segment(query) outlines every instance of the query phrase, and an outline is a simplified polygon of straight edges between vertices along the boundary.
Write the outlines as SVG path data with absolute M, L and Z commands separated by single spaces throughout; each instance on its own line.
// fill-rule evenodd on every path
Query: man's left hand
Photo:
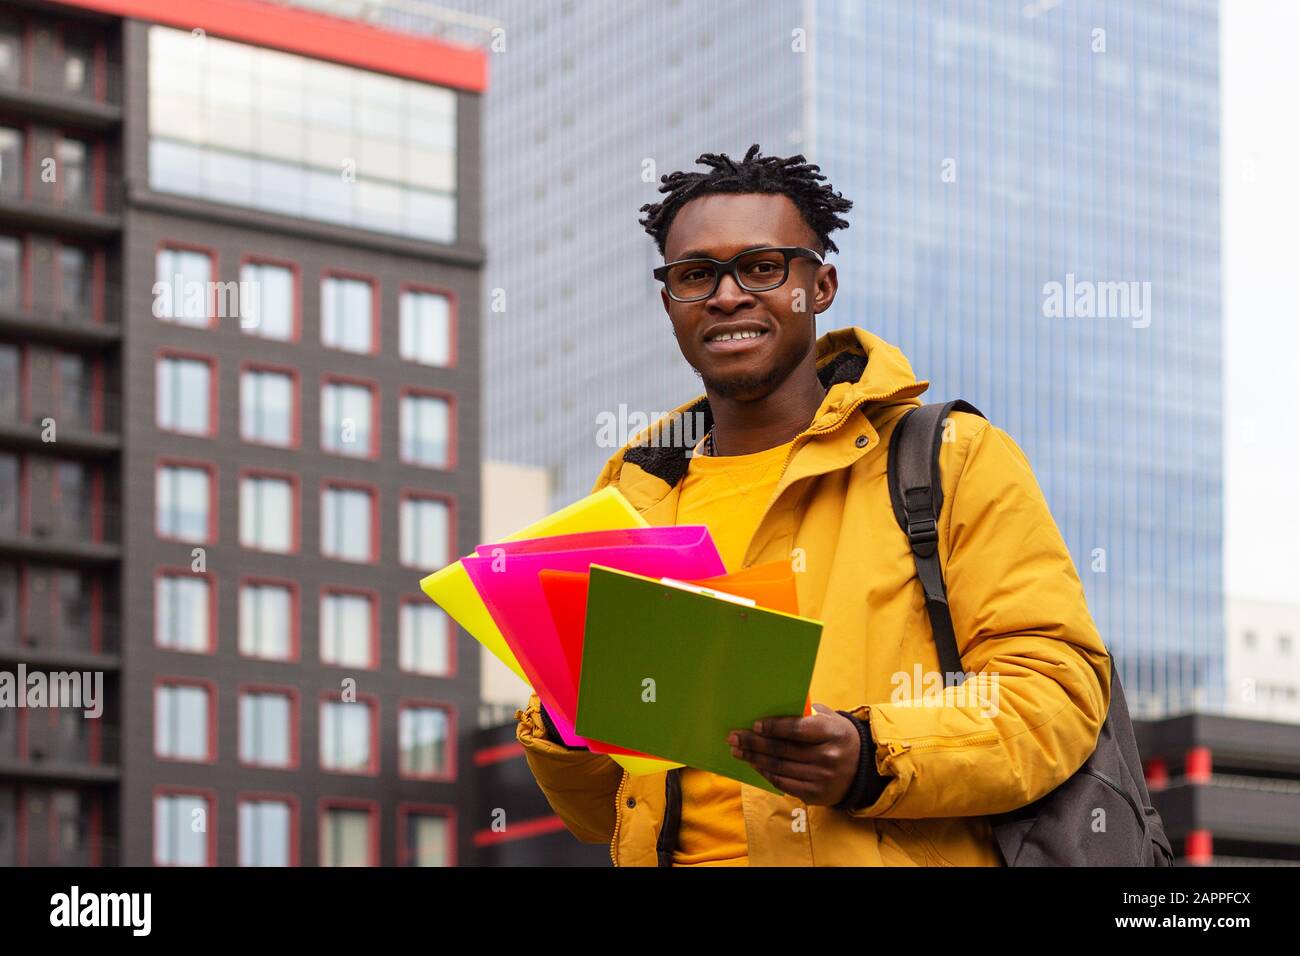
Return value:
M 786 793 L 810 805 L 836 805 L 846 796 L 856 777 L 861 751 L 861 739 L 853 721 L 823 704 L 813 704 L 814 713 L 808 716 L 767 718 L 755 722 L 752 730 L 735 730 L 727 737 L 733 756 L 748 762 L 770 782 Z

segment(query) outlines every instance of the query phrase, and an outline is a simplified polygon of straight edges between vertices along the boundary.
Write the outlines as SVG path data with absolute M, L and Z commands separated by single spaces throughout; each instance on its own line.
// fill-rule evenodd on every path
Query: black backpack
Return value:
M 1137 745 L 1113 656 L 1109 710 L 1093 753 L 1074 775 L 1045 796 L 1019 809 L 988 818 L 1007 866 L 1173 866 L 1173 854 L 1158 812 L 1151 806 Z M 959 656 L 937 549 L 939 519 L 943 497 L 939 466 L 942 429 L 953 410 L 984 416 L 965 400 L 916 407 L 901 418 L 892 433 L 888 462 L 888 479 L 895 518 L 909 539 L 944 675 L 946 682 L 963 681 L 965 671 Z M 1092 823 L 1097 809 L 1105 809 L 1105 832 L 1093 832 Z

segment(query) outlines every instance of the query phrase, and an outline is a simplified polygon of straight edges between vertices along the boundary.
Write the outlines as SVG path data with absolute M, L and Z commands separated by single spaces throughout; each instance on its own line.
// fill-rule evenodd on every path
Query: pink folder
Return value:
M 540 695 L 566 746 L 586 746 L 587 742 L 574 731 L 578 691 L 565 658 L 565 649 L 554 624 L 538 575 L 540 569 L 587 571 L 592 563 L 649 576 L 704 578 L 725 573 L 725 567 L 705 525 L 681 525 L 570 534 L 478 546 L 475 555 L 460 559 L 477 591 L 536 692 Z

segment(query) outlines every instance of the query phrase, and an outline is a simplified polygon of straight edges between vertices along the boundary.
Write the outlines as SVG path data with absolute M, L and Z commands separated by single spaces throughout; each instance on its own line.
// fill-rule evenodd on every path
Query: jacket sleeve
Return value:
M 533 692 L 526 708 L 516 711 L 516 738 L 523 748 L 528 765 L 551 807 L 577 839 L 585 843 L 608 843 L 612 840 L 616 814 L 615 801 L 624 770 L 607 755 L 592 753 L 585 749 L 570 749 L 557 740 L 548 739 L 539 696 Z
M 967 675 L 965 684 L 944 689 L 937 674 L 928 695 L 914 692 L 850 711 L 869 723 L 877 771 L 888 782 L 873 803 L 847 812 L 854 817 L 918 818 L 987 815 L 1018 809 L 1050 792 L 1076 772 L 1094 750 L 1109 707 L 1111 661 L 1089 612 L 1081 581 L 1024 453 L 1005 432 L 968 413 L 957 413 L 955 424 L 972 438 L 942 445 L 941 462 L 945 490 L 939 550 L 959 652 Z M 918 706 L 901 699 L 923 698 Z

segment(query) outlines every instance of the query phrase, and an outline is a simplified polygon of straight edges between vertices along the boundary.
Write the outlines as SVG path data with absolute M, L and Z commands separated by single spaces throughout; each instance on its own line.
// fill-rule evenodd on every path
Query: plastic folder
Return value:
M 584 534 L 555 536 L 550 539 L 553 549 L 508 551 L 484 545 L 488 553 L 462 558 L 463 566 L 534 689 L 542 696 L 567 746 L 585 746 L 587 742 L 573 729 L 578 691 L 539 581 L 539 572 L 544 569 L 585 571 L 594 563 L 655 576 L 714 576 L 726 570 L 706 525 L 683 525 L 645 528 L 635 532 L 619 532 L 609 546 L 592 546 L 592 537 Z
M 589 580 L 589 572 L 549 570 L 539 571 L 539 580 L 546 598 L 575 688 L 579 685 Z M 755 600 L 758 606 L 798 614 L 797 593 L 793 571 L 787 561 L 776 561 L 717 576 L 691 580 L 686 583 Z M 586 746 L 595 753 L 629 753 L 627 749 L 589 738 Z M 803 714 L 811 714 L 811 701 L 806 699 Z
M 465 630 L 526 682 L 528 678 L 510 650 L 459 560 L 423 578 L 420 583 L 421 589 Z M 583 531 L 646 527 L 650 526 L 615 487 L 607 486 L 524 528 L 509 537 L 508 541 Z
M 650 577 L 595 564 L 591 565 L 579 691 L 577 732 L 587 737 L 672 760 L 780 794 L 779 790 L 747 763 L 732 756 L 725 737 L 733 730 L 748 728 L 758 718 L 804 714 L 822 629 L 820 621 L 697 592 Z

